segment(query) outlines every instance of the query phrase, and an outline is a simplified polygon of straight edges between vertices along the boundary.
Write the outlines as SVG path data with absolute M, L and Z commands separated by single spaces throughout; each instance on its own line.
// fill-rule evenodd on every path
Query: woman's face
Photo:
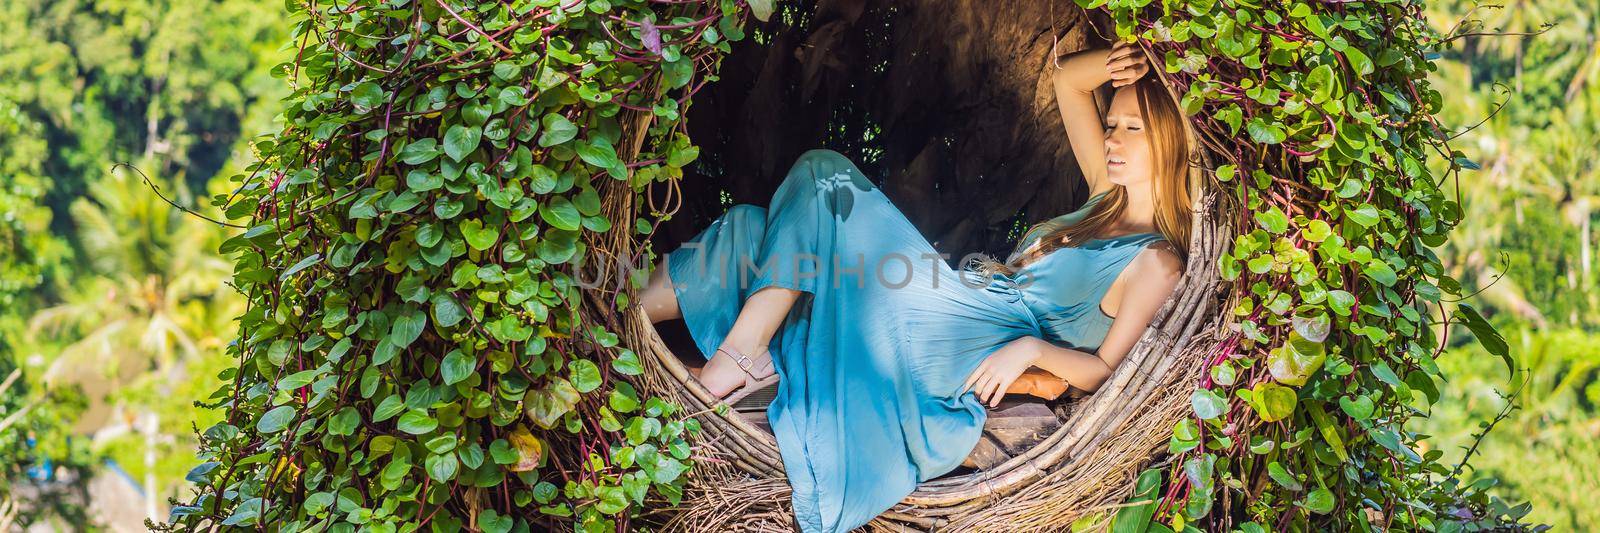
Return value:
M 1123 86 L 1116 90 L 1104 121 L 1108 179 L 1113 183 L 1127 187 L 1139 185 L 1150 180 L 1153 174 L 1153 156 L 1146 125 L 1138 104 L 1136 90 L 1134 86 Z

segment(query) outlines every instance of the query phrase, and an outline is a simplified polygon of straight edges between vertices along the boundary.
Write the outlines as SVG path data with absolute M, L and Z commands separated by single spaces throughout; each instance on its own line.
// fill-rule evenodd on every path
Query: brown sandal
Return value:
M 777 382 L 779 378 L 775 370 L 775 366 L 770 355 L 770 350 L 763 350 L 762 354 L 767 355 L 765 362 L 758 366 L 754 360 L 738 351 L 719 347 L 716 351 L 727 353 L 736 363 L 741 370 L 746 374 L 744 384 L 722 399 L 723 402 L 732 405 L 750 394 L 762 389 Z

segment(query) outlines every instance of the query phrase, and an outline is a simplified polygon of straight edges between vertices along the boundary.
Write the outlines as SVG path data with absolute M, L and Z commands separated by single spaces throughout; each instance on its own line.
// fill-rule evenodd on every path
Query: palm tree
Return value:
M 153 502 L 166 499 L 157 477 L 176 477 L 157 467 L 154 449 L 191 437 L 189 423 L 195 416 L 188 397 L 176 398 L 179 389 L 195 379 L 212 379 L 211 375 L 190 376 L 191 367 L 215 373 L 216 359 L 226 360 L 224 349 L 231 319 L 243 312 L 243 301 L 228 284 L 233 264 L 216 251 L 227 234 L 222 228 L 170 206 L 133 172 L 119 166 L 90 189 L 89 197 L 76 200 L 69 208 L 79 230 L 78 243 L 90 271 L 61 290 L 65 301 L 37 312 L 29 321 L 30 332 L 65 345 L 47 359 L 43 379 L 49 387 L 81 386 L 91 403 L 74 430 L 94 434 L 98 445 L 146 432 L 136 445 L 145 446 L 146 493 Z M 172 427 L 163 429 L 149 422 L 158 418 Z

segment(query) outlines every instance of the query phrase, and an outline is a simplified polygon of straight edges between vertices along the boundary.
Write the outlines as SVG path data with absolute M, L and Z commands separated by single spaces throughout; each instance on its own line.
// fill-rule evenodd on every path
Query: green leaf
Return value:
M 389 341 L 397 348 L 404 349 L 408 347 L 418 339 L 425 328 L 427 319 L 426 315 L 419 310 L 414 309 L 394 319 L 389 337 Z
M 1303 490 L 1304 486 L 1277 461 L 1273 461 L 1268 464 L 1267 468 L 1268 476 L 1281 486 L 1292 491 L 1298 491 Z
M 548 147 L 565 143 L 575 138 L 578 132 L 578 127 L 565 117 L 556 113 L 548 113 L 542 119 L 543 131 L 538 140 L 539 147 Z
M 453 160 L 460 161 L 473 152 L 477 150 L 482 136 L 482 129 L 458 124 L 448 129 L 444 138 L 444 152 Z
M 554 170 L 541 164 L 535 164 L 530 168 L 529 183 L 530 190 L 534 193 L 539 194 L 546 194 L 552 192 L 556 187 L 559 181 L 559 174 Z
M 1328 299 L 1330 304 L 1330 308 L 1337 314 L 1344 316 L 1349 316 L 1357 301 L 1356 297 L 1350 292 L 1338 289 L 1328 291 Z
M 1227 402 L 1215 392 L 1209 389 L 1196 389 L 1191 396 L 1191 405 L 1197 417 L 1206 420 L 1218 418 L 1227 411 Z
M 690 145 L 687 136 L 680 134 L 676 134 L 670 149 L 666 162 L 670 167 L 682 167 L 687 165 L 698 158 L 700 149 L 696 146 Z
M 279 276 L 279 280 L 285 280 L 294 274 L 306 269 L 320 262 L 322 258 L 321 253 L 315 253 L 310 256 L 304 258 L 299 261 L 287 269 Z
M 685 87 L 693 77 L 694 71 L 694 65 L 691 58 L 681 57 L 675 60 L 665 62 L 661 64 L 663 77 L 667 88 L 674 89 Z
M 330 434 L 343 436 L 353 434 L 355 429 L 359 426 L 361 419 L 360 413 L 354 407 L 346 406 L 341 409 L 330 419 L 327 427 Z
M 404 432 L 416 435 L 428 433 L 434 430 L 438 427 L 438 421 L 428 415 L 427 411 L 417 410 L 410 410 L 400 417 L 397 423 L 397 429 Z
M 394 344 L 392 335 L 379 340 L 379 341 L 374 347 L 371 361 L 373 366 L 380 366 L 385 364 L 394 359 L 400 351 L 400 348 Z
M 553 232 L 546 238 L 540 240 L 536 247 L 537 257 L 549 264 L 561 264 L 575 256 L 577 251 L 577 231 L 568 232 Z
M 601 486 L 596 489 L 596 493 L 599 498 L 595 508 L 604 514 L 613 515 L 619 513 L 628 507 L 628 502 L 624 491 L 621 486 Z
M 1392 287 L 1399 281 L 1396 272 L 1385 262 L 1379 259 L 1374 259 L 1364 268 L 1363 273 L 1368 277 L 1387 287 Z
M 1213 382 L 1222 387 L 1228 387 L 1233 385 L 1237 379 L 1237 371 L 1231 363 L 1225 361 L 1210 368 L 1210 376 Z
M 466 316 L 466 311 L 447 292 L 441 292 L 436 294 L 431 298 L 433 318 L 435 324 L 440 327 L 452 327 L 460 323 Z
M 455 478 L 459 467 L 458 459 L 454 453 L 445 453 L 441 454 L 431 454 L 425 459 L 424 464 L 429 476 L 436 481 L 442 482 L 446 482 Z
M 1246 124 L 1246 129 L 1253 141 L 1266 144 L 1277 144 L 1283 142 L 1286 138 L 1286 134 L 1282 126 L 1278 124 L 1268 122 L 1259 117 L 1253 117 Z
M 1421 457 L 1408 447 L 1401 442 L 1398 434 L 1394 431 L 1385 427 L 1375 427 L 1368 430 L 1368 434 L 1372 437 L 1375 442 L 1388 449 L 1404 456 L 1413 461 L 1420 461 Z
M 654 470 L 651 476 L 654 482 L 658 484 L 664 484 L 671 483 L 688 470 L 688 467 L 678 460 L 666 455 L 659 455 L 654 466 Z
M 1326 63 L 1315 68 L 1308 74 L 1304 85 L 1312 97 L 1311 102 L 1316 103 L 1328 100 L 1333 87 L 1334 76 L 1333 69 Z
M 1509 345 L 1500 333 L 1472 306 L 1461 302 L 1453 314 L 1455 318 L 1466 326 L 1478 340 L 1481 346 L 1491 354 L 1500 358 L 1506 366 L 1509 375 L 1515 374 L 1515 362 L 1509 352 Z
M 1371 398 L 1365 395 L 1357 395 L 1353 401 L 1349 396 L 1341 396 L 1339 399 L 1339 405 L 1344 412 L 1351 417 L 1358 420 L 1370 420 L 1375 410 L 1375 405 Z
M 758 20 L 765 22 L 769 20 L 774 11 L 775 4 L 775 0 L 746 0 L 751 10 L 751 14 Z
M 277 389 L 292 391 L 310 384 L 321 371 L 313 369 L 295 373 L 285 377 L 276 384 Z
M 1267 362 L 1269 371 L 1275 380 L 1286 385 L 1298 386 L 1304 385 L 1309 377 L 1322 367 L 1325 360 L 1325 352 L 1321 343 L 1313 343 L 1300 337 L 1296 332 L 1291 331 L 1290 342 L 1276 347 L 1269 351 Z
M 267 352 L 268 361 L 277 367 L 282 367 L 287 361 L 294 347 L 294 343 L 288 340 L 282 339 L 275 341 L 269 345 Z
M 513 528 L 515 524 L 514 518 L 510 515 L 500 515 L 493 509 L 488 509 L 478 516 L 478 524 L 484 533 L 509 533 Z
M 1269 207 L 1266 211 L 1260 211 L 1255 213 L 1254 217 L 1257 222 L 1270 233 L 1275 234 L 1281 234 L 1288 230 L 1288 218 L 1278 206 L 1274 205 Z
M 476 370 L 477 360 L 459 350 L 452 350 L 442 361 L 440 367 L 441 378 L 446 385 L 453 385 L 467 379 Z
M 353 346 L 353 342 L 348 336 L 337 341 L 329 351 L 328 356 L 328 362 L 338 363 L 349 350 Z
M 1271 382 L 1258 383 L 1252 390 L 1252 405 L 1264 422 L 1274 422 L 1285 419 L 1292 414 L 1297 402 L 1297 396 L 1294 390 Z
M 398 155 L 405 164 L 414 166 L 423 164 L 438 157 L 439 153 L 437 140 L 430 138 L 421 138 L 413 141 L 405 145 L 400 151 Z
M 1332 511 L 1335 505 L 1335 499 L 1331 491 L 1325 488 L 1319 487 L 1308 494 L 1306 498 L 1301 504 L 1306 509 L 1318 514 L 1326 514 Z
M 1346 56 L 1355 70 L 1358 76 L 1366 76 L 1374 73 L 1374 66 L 1372 60 L 1362 51 L 1354 47 L 1350 47 L 1345 50 Z
M 1175 425 L 1172 436 L 1169 440 L 1169 453 L 1178 454 L 1196 448 L 1199 444 L 1200 430 L 1192 418 L 1184 417 Z
M 1332 418 L 1324 410 L 1321 402 L 1312 402 L 1306 409 L 1324 440 L 1341 462 L 1349 461 L 1348 453 L 1345 446 L 1342 427 L 1334 422 Z
M 526 324 L 518 316 L 507 314 L 488 325 L 488 332 L 497 340 L 504 342 L 520 342 L 530 339 L 535 329 L 530 325 Z
M 479 104 L 475 100 L 470 103 L 464 104 L 461 108 L 461 119 L 469 126 L 480 127 L 484 125 L 492 115 L 493 111 L 491 107 L 487 105 Z M 498 72 L 500 68 L 498 63 L 494 69 Z
M 1378 361 L 1369 367 L 1371 371 L 1376 378 L 1392 387 L 1399 388 L 1402 382 L 1398 376 L 1385 361 Z
M 1330 331 L 1331 321 L 1325 313 L 1318 312 L 1308 316 L 1296 315 L 1291 320 L 1293 331 L 1300 337 L 1303 342 L 1324 343 Z M 1296 343 L 1291 339 L 1291 346 Z
M 385 92 L 380 86 L 372 82 L 368 81 L 358 84 L 351 92 L 351 101 L 360 111 L 364 112 L 375 108 L 383 104 L 385 100 Z
M 468 245 L 476 250 L 483 251 L 492 248 L 500 238 L 500 227 L 491 224 L 486 227 L 481 220 L 473 219 L 461 223 L 459 228 Z
M 1319 219 L 1313 219 L 1302 229 L 1302 234 L 1308 241 L 1315 242 L 1322 242 L 1332 236 L 1332 231 L 1331 227 L 1326 221 Z
M 538 389 L 529 392 L 525 400 L 525 413 L 530 419 L 541 427 L 547 429 L 553 427 L 558 420 L 575 406 L 580 397 L 580 393 L 566 379 L 556 379 L 544 389 Z
M 637 376 L 643 373 L 642 364 L 637 355 L 634 351 L 627 349 L 620 349 L 617 358 L 612 361 L 612 370 L 620 374 L 631 376 Z
M 259 433 L 266 434 L 274 434 L 284 430 L 292 421 L 296 414 L 296 409 L 288 405 L 284 405 L 275 408 L 265 413 L 257 422 L 256 428 Z
M 582 216 L 577 207 L 567 198 L 563 196 L 557 196 L 550 199 L 547 205 L 543 206 L 540 210 L 541 217 L 553 227 L 559 229 L 572 231 L 577 230 L 581 227 Z
M 384 398 L 373 411 L 373 422 L 381 422 L 397 415 L 404 410 L 405 407 L 401 396 L 397 394 L 392 394 Z
M 520 459 L 520 453 L 505 439 L 497 439 L 491 443 L 489 451 L 490 457 L 496 464 L 503 465 L 507 465 L 516 464 Z
M 571 370 L 572 374 L 571 381 L 575 389 L 581 393 L 591 392 L 600 386 L 602 379 L 599 369 L 593 362 L 583 359 L 579 359 L 571 362 Z
M 381 486 L 388 490 L 396 490 L 404 484 L 408 477 L 412 466 L 409 459 L 409 454 L 405 455 L 396 455 L 384 468 L 381 472 L 379 479 Z
M 308 496 L 303 505 L 306 512 L 313 515 L 317 515 L 332 505 L 335 500 L 335 494 L 328 492 L 316 492 Z
M 614 410 L 621 413 L 630 413 L 638 409 L 640 404 L 636 392 L 631 385 L 625 382 L 618 382 L 608 397 L 608 405 Z
M 619 159 L 610 141 L 603 137 L 598 137 L 589 142 L 579 144 L 577 151 L 581 159 L 588 164 L 601 168 L 606 169 L 611 176 L 618 179 L 626 178 L 625 168 Z
M 1235 176 L 1237 172 L 1237 167 L 1232 164 L 1224 164 L 1219 166 L 1218 166 L 1215 172 L 1217 180 L 1220 182 L 1227 182 L 1232 180 Z
M 1159 500 L 1157 491 L 1160 487 L 1164 472 L 1154 468 L 1142 471 L 1136 480 L 1134 492 L 1127 503 L 1135 504 L 1120 508 L 1113 517 L 1111 533 L 1140 533 L 1146 531 L 1155 512 Z
M 1373 227 L 1380 221 L 1380 213 L 1377 208 L 1369 204 L 1363 204 L 1354 209 L 1346 209 L 1345 214 L 1351 220 L 1362 226 L 1369 228 Z
M 407 187 L 413 191 L 424 192 L 435 190 L 443 186 L 444 180 L 442 175 L 430 173 L 422 170 L 414 170 L 407 173 L 406 180 Z

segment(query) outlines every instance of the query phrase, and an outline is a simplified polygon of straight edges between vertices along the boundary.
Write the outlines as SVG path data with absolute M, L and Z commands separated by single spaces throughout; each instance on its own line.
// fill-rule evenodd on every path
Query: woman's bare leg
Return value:
M 757 291 L 747 298 L 739 314 L 721 346 L 755 358 L 765 349 L 802 291 L 773 286 Z M 664 258 L 652 273 L 646 287 L 640 292 L 640 302 L 652 324 L 681 317 L 681 311 L 669 276 L 666 258 Z M 744 383 L 745 373 L 731 357 L 717 353 L 696 373 L 710 392 L 720 397 L 725 396 Z
M 762 354 L 797 299 L 804 292 L 777 286 L 767 286 L 748 296 L 728 334 L 724 339 L 720 347 L 734 350 L 756 360 L 757 370 L 763 366 L 764 358 Z M 747 375 L 730 356 L 718 352 L 707 363 L 699 375 L 703 385 L 713 394 L 719 397 L 726 396 L 743 384 Z
M 647 285 L 640 294 L 640 302 L 652 324 L 671 319 L 681 318 L 681 311 L 670 279 L 668 275 L 667 256 L 663 255 L 661 261 L 652 272 Z

